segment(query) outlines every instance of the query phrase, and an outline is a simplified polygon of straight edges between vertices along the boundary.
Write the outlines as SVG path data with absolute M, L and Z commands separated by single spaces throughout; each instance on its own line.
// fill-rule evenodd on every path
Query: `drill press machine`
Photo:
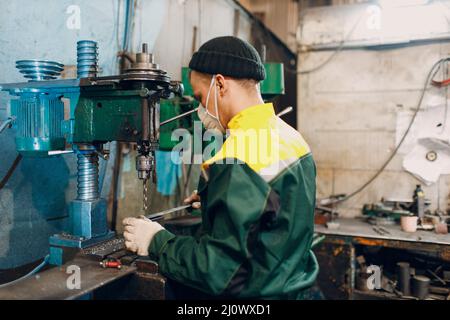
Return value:
M 48 157 L 71 152 L 77 154 L 77 197 L 70 204 L 70 226 L 67 231 L 50 237 L 50 264 L 62 265 L 68 256 L 67 252 L 88 247 L 113 238 L 115 234 L 108 229 L 106 200 L 101 198 L 99 192 L 99 157 L 108 158 L 108 151 L 102 146 L 109 141 L 137 142 L 136 171 L 144 186 L 144 210 L 147 210 L 147 181 L 155 179 L 155 153 L 159 143 L 159 100 L 182 94 L 183 86 L 177 82 L 172 82 L 168 74 L 156 64 L 146 44 L 142 44 L 142 52 L 136 54 L 135 62 L 122 74 L 98 77 L 98 47 L 96 42 L 87 40 L 77 42 L 77 79 L 56 80 L 63 69 L 63 65 L 53 61 L 33 60 L 21 60 L 16 62 L 16 66 L 29 82 L 2 84 L 0 89 L 9 92 L 11 99 L 11 116 L 16 132 L 16 148 L 19 153 L 28 157 Z

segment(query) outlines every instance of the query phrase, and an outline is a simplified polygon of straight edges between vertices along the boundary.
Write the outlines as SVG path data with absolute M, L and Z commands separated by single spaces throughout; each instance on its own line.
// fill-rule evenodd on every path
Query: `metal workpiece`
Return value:
M 421 299 L 426 299 L 429 293 L 430 280 L 431 279 L 427 277 L 422 275 L 415 275 L 411 280 L 411 286 L 412 284 L 411 292 L 413 296 L 418 298 Z
M 136 54 L 136 58 L 134 62 L 132 62 L 130 68 L 126 69 L 126 73 L 140 72 L 149 71 L 160 69 L 158 64 L 156 64 L 154 58 L 153 54 L 148 52 L 148 47 L 147 43 L 143 43 L 142 46 L 142 50 L 141 52 Z
M 191 208 L 196 202 L 193 202 L 195 203 L 180 206 L 173 208 L 154 213 L 143 217 L 150 220 L 158 220 L 164 218 L 164 217 L 173 213 L 181 211 L 187 209 Z
M 99 160 L 97 152 L 94 146 L 90 145 L 79 145 L 77 152 L 77 159 L 78 157 L 77 166 L 77 199 L 84 201 L 94 200 L 99 198 L 99 181 L 98 183 L 99 176 L 98 174 Z
M 61 72 L 63 71 L 64 65 L 60 63 L 54 61 L 42 60 L 31 59 L 29 60 L 20 60 L 16 61 L 16 68 L 23 74 L 25 78 L 29 79 L 29 81 L 34 81 L 53 80 L 60 76 Z
M 96 77 L 98 72 L 98 47 L 97 42 L 89 40 L 83 40 L 77 42 L 77 77 L 79 78 Z
M 411 275 L 410 264 L 407 262 L 398 262 L 397 265 L 397 285 L 400 292 L 404 295 L 409 296 L 410 294 L 410 281 Z

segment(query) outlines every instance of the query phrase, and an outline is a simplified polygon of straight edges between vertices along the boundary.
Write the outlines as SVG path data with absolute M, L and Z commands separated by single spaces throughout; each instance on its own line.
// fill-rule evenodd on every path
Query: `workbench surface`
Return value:
M 360 237 L 378 239 L 404 241 L 437 244 L 450 245 L 450 234 L 437 234 L 434 230 L 430 231 L 419 230 L 414 233 L 409 233 L 402 231 L 400 225 L 383 225 L 382 227 L 387 230 L 390 234 L 382 235 L 373 230 L 373 226 L 361 218 L 351 218 L 346 219 L 345 218 L 333 220 L 341 225 L 336 229 L 330 229 L 322 225 L 315 225 L 315 232 L 325 235 Z
M 0 300 L 13 300 L 17 299 L 26 300 L 48 300 L 71 299 L 76 299 L 111 282 L 131 274 L 135 272 L 136 267 L 124 266 L 120 270 L 110 268 L 104 269 L 100 266 L 98 261 L 94 261 L 83 257 L 78 257 L 64 265 L 60 267 L 55 266 L 40 272 L 35 275 L 0 289 Z M 79 288 L 70 289 L 67 284 L 72 273 L 69 267 L 71 265 L 79 266 L 81 279 Z

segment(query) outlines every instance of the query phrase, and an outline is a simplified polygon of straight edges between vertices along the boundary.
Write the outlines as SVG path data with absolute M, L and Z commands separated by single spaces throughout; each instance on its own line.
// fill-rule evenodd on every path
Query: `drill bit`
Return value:
M 144 212 L 147 212 L 148 208 L 148 191 L 147 180 L 149 179 L 143 179 L 143 208 Z

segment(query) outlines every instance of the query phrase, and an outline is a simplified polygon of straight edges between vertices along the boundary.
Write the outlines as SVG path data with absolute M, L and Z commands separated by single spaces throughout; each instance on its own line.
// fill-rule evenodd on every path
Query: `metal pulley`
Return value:
M 164 70 L 160 69 L 159 65 L 154 62 L 154 56 L 148 52 L 148 46 L 145 42 L 142 45 L 142 52 L 136 54 L 136 60 L 131 65 L 127 70 L 126 68 L 122 81 L 154 81 L 158 82 L 162 84 L 170 84 L 170 78 Z

